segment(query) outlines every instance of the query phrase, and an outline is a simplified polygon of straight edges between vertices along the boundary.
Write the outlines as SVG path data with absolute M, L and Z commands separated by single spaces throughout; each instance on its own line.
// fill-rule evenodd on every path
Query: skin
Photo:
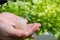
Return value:
M 27 37 L 32 35 L 34 32 L 38 30 L 39 26 L 42 26 L 38 23 L 27 24 L 27 23 L 27 20 L 23 18 L 21 18 L 11 13 L 5 12 L 1 13 L 0 14 L 0 35 L 2 34 L 4 36 L 0 36 L 1 39 L 2 38 L 5 36 L 5 37 L 9 37 L 18 38 L 23 40 Z M 22 24 L 23 25 L 25 26 L 24 27 L 18 26 L 16 26 L 18 25 L 16 24 L 20 22 L 22 23 L 25 22 L 26 24 L 24 24 L 26 25 Z M 22 21 L 16 21 L 18 20 L 24 20 Z M 19 24 L 19 25 L 20 25 L 20 24 Z

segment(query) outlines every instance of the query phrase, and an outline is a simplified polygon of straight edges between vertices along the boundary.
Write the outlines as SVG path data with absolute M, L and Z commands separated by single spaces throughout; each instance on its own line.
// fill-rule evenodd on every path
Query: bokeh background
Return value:
M 48 35 L 45 39 L 47 40 L 50 40 L 46 38 L 49 36 L 50 33 L 51 38 L 50 39 L 53 40 L 53 39 L 51 39 L 53 37 L 54 39 L 56 39 L 56 40 L 60 40 L 60 0 L 18 0 L 16 2 L 13 2 L 13 0 L 8 0 L 8 2 L 2 5 L 2 8 L 0 8 L 0 12 L 10 12 L 18 16 L 25 18 L 28 20 L 28 23 L 34 23 L 34 22 L 37 22 L 41 24 L 40 31 L 36 32 L 37 35 L 36 36 L 37 37 L 37 40 L 44 40 L 44 37 L 41 39 L 42 36 L 44 36 L 44 35 Z M 38 39 L 38 36 L 40 39 Z M 0 5 L 1 6 L 1 5 Z M 51 35 L 52 35 L 52 36 Z

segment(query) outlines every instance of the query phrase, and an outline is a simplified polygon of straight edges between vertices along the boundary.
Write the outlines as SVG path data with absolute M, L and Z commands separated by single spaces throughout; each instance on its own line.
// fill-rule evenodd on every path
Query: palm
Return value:
M 33 34 L 34 32 L 37 31 L 38 28 L 39 28 L 40 24 L 39 23 L 27 24 L 26 22 L 27 22 L 25 19 L 20 19 L 20 17 L 16 16 L 16 15 L 10 14 L 6 12 L 5 13 L 3 13 L 0 15 L 0 31 L 2 31 L 2 33 L 4 33 L 5 36 L 21 37 L 24 38 Z M 22 25 L 24 25 L 24 26 L 17 26 L 17 23 L 18 23 L 18 25 L 21 25 L 19 23 L 22 23 Z M 22 21 L 18 21 L 18 20 L 22 20 Z M 21 30 L 20 27 L 23 29 Z M 25 22 L 24 24 L 23 24 L 23 22 Z M 19 19 L 18 18 L 19 18 Z M 25 20 L 25 21 L 24 21 Z M 18 28 L 19 28 L 19 29 Z

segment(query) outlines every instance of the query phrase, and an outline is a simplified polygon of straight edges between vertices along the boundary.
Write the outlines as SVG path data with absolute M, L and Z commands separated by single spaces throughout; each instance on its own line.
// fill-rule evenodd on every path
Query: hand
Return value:
M 17 26 L 16 25 L 18 23 L 18 21 L 17 21 L 19 17 L 13 14 L 6 12 L 0 14 L 0 30 L 3 35 L 5 35 L 5 36 L 26 37 L 34 33 L 36 30 L 38 30 L 39 27 L 41 25 L 39 23 L 33 23 L 33 24 L 26 24 L 26 26 L 24 30 L 23 29 L 21 30 L 21 29 L 16 29 Z M 19 20 L 23 20 L 23 19 L 19 19 Z M 19 22 L 20 22 L 20 21 Z

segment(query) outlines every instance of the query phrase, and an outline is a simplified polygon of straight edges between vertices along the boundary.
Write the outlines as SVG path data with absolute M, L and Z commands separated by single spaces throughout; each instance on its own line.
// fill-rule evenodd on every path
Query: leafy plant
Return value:
M 38 32 L 36 33 L 38 34 L 43 34 L 45 32 L 50 32 L 57 38 L 59 37 L 57 35 L 60 35 L 60 1 L 58 0 L 28 0 L 30 1 L 26 0 L 17 0 L 16 2 L 8 1 L 8 6 L 7 3 L 4 4 L 2 8 L 2 12 L 6 11 L 7 12 L 11 12 L 17 15 L 28 19 L 28 23 L 38 22 L 41 23 L 41 28 L 39 29 L 42 29 Z M 59 31 L 59 34 L 58 33 Z

